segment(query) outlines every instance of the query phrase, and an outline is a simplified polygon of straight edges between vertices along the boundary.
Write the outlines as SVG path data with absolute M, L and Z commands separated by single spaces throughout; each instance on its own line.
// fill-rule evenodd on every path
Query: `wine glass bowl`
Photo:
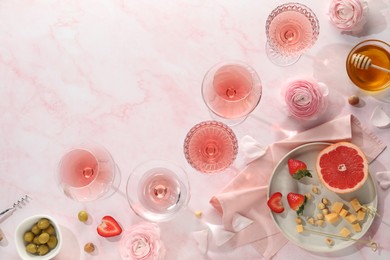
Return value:
M 114 192 L 115 188 L 119 186 L 118 180 L 120 183 L 119 172 L 115 163 L 111 155 L 103 146 L 95 144 L 83 144 L 70 148 L 61 158 L 58 168 L 58 176 L 59 186 L 66 196 L 77 201 L 92 201 L 106 197 Z
M 248 115 L 255 109 L 261 99 L 262 91 L 262 87 L 261 82 L 255 70 L 245 63 L 237 61 L 224 61 L 213 66 L 205 75 L 202 84 L 202 97 L 213 118 L 226 124 L 231 126 L 240 123 L 245 120 Z
M 308 7 L 299 3 L 286 3 L 277 7 L 271 12 L 266 21 L 267 46 L 266 47 L 267 55 L 272 62 L 280 66 L 287 66 L 297 62 L 301 55 L 314 45 L 319 35 L 319 22 L 314 12 Z
M 186 160 L 192 167 L 201 172 L 210 174 L 222 171 L 231 165 L 236 158 L 238 151 L 238 143 L 234 132 L 226 125 L 220 122 L 214 121 L 206 121 L 198 124 L 191 128 L 186 137 L 184 143 L 184 152 Z
M 179 166 L 170 162 L 162 160 L 152 160 L 138 165 L 130 175 L 127 182 L 126 191 L 128 202 L 133 211 L 139 216 L 146 220 L 157 222 L 167 221 L 171 219 L 187 205 L 190 197 L 190 186 L 186 172 Z

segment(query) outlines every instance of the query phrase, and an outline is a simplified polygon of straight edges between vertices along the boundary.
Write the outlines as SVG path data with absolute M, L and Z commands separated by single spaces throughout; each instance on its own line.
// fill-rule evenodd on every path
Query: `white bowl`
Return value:
M 45 215 L 34 215 L 24 220 L 16 227 L 15 234 L 15 242 L 17 251 L 20 257 L 25 260 L 33 260 L 31 259 L 40 260 L 48 260 L 54 258 L 59 252 L 61 248 L 62 242 L 62 237 L 60 228 L 55 219 L 49 216 Z M 26 246 L 24 240 L 24 232 L 31 230 L 32 226 L 42 218 L 48 219 L 54 228 L 56 233 L 57 241 L 58 241 L 56 247 L 50 250 L 47 254 L 43 256 L 35 255 L 31 254 L 26 251 Z

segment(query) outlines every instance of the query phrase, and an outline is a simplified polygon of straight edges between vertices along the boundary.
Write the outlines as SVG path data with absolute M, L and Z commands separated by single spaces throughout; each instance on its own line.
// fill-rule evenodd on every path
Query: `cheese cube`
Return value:
M 339 234 L 344 237 L 348 237 L 351 233 L 347 228 L 343 227 L 340 231 Z
M 195 211 L 195 215 L 197 218 L 201 218 L 203 214 L 202 211 Z
M 359 223 L 356 223 L 352 225 L 352 229 L 356 232 L 361 232 L 362 228 L 361 230 L 361 227 Z
M 361 221 L 364 220 L 365 216 L 366 213 L 362 210 L 359 210 L 357 213 L 357 221 Z
M 358 199 L 356 198 L 354 198 L 354 199 L 350 201 L 350 204 L 355 211 L 357 212 L 362 207 Z
M 348 212 L 346 209 L 341 209 L 341 212 L 340 210 L 339 215 L 345 218 L 347 216 Z
M 348 222 L 352 224 L 356 222 L 357 220 L 357 218 L 355 214 L 350 214 L 345 217 L 345 218 Z
M 325 219 L 328 223 L 332 224 L 336 222 L 339 218 L 339 215 L 336 213 L 331 213 L 326 215 L 325 214 Z
M 339 214 L 341 210 L 343 207 L 343 203 L 341 202 L 335 202 L 332 207 L 332 209 L 331 207 L 332 212 Z
M 296 226 L 296 230 L 298 233 L 302 233 L 303 231 L 303 226 L 304 225 L 300 224 Z

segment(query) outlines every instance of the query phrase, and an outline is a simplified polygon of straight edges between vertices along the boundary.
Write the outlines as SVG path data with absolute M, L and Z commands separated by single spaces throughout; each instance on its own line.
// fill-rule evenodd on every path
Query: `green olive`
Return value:
M 86 222 L 88 219 L 88 213 L 86 211 L 82 210 L 78 213 L 78 219 L 82 222 Z
M 47 219 L 43 218 L 39 220 L 37 224 L 38 228 L 42 230 L 48 228 L 50 225 L 50 221 Z
M 37 246 L 35 244 L 31 243 L 30 243 L 26 246 L 26 250 L 28 253 L 35 254 L 37 251 Z
M 41 233 L 41 229 L 39 229 L 37 224 L 35 225 L 31 228 L 31 232 L 35 234 L 35 235 L 39 235 Z
M 31 243 L 33 240 L 35 236 L 34 233 L 33 233 L 30 231 L 29 231 L 25 233 L 24 236 L 24 241 L 28 243 Z
M 55 233 L 55 229 L 54 228 L 52 225 L 48 225 L 50 226 L 42 231 L 49 234 L 49 235 L 53 235 Z
M 57 239 L 56 237 L 52 235 L 52 237 L 51 235 L 47 243 L 48 247 L 51 249 L 55 248 L 57 244 Z
M 41 256 L 42 256 L 48 253 L 49 251 L 49 249 L 47 245 L 40 245 L 37 250 L 37 253 Z
M 35 236 L 32 242 L 33 243 L 37 245 L 39 245 L 40 244 L 39 240 L 39 236 Z
M 44 244 L 48 242 L 50 237 L 51 236 L 47 233 L 43 233 L 41 234 L 40 234 L 38 239 L 40 244 Z

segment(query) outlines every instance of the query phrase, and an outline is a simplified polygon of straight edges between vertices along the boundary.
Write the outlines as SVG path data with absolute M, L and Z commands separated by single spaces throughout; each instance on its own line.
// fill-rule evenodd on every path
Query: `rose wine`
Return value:
M 267 46 L 266 45 L 267 55 L 272 62 L 280 66 L 287 66 L 292 64 L 299 60 L 300 56 L 316 42 L 319 34 L 319 22 L 314 12 L 305 5 L 297 3 L 286 3 L 275 8 L 268 17 L 266 24 Z
M 310 21 L 305 15 L 299 12 L 291 10 L 282 12 L 275 17 L 269 25 L 270 45 L 279 52 L 284 54 L 291 55 L 296 55 L 300 54 L 311 45 L 313 32 L 313 28 Z
M 390 74 L 386 72 L 377 69 L 371 68 L 367 70 L 355 68 L 353 64 L 350 61 L 351 54 L 347 61 L 347 66 L 346 64 L 348 74 L 351 80 L 360 88 L 367 91 L 378 91 L 382 90 L 386 88 L 390 85 Z M 390 69 L 390 53 L 382 47 L 377 44 L 367 44 L 360 47 L 352 52 L 362 54 L 368 57 L 372 60 L 372 64 L 378 65 L 378 66 Z
M 92 182 L 96 178 L 98 170 L 98 163 L 96 157 L 90 152 L 86 150 L 80 149 L 75 149 L 66 154 L 62 161 L 61 168 L 62 176 L 64 183 L 72 187 L 78 188 L 86 186 Z
M 180 203 L 180 199 L 182 191 L 181 189 L 181 185 L 175 174 L 167 169 L 161 168 L 157 168 L 149 171 L 145 173 L 138 186 L 139 198 L 144 207 L 153 212 L 158 213 L 165 213 L 172 210 Z
M 204 101 L 211 111 L 216 115 L 224 119 L 237 119 L 244 118 L 256 107 L 260 100 L 261 96 L 261 83 L 255 71 L 247 65 L 238 63 L 227 63 L 225 64 L 220 64 L 206 74 L 202 88 Z
M 154 222 L 166 221 L 172 218 L 187 205 L 190 197 L 190 188 L 187 175 L 183 169 L 175 164 L 164 160 L 152 160 L 138 165 L 130 175 L 128 179 L 126 188 L 127 198 L 131 208 L 136 214 L 145 219 Z
M 60 184 L 63 188 L 65 194 L 69 197 L 79 201 L 89 201 L 97 199 L 103 196 L 108 190 L 113 182 L 114 177 L 115 165 L 109 153 L 103 149 L 95 148 L 91 150 L 85 149 L 74 149 L 64 155 L 60 163 L 59 176 L 60 180 Z
M 221 171 L 231 165 L 236 157 L 238 147 L 236 137 L 230 128 L 220 122 L 214 121 L 206 121 L 208 122 L 203 122 L 193 127 L 187 135 L 184 145 L 184 151 L 187 161 L 196 169 L 205 173 L 211 173 Z

